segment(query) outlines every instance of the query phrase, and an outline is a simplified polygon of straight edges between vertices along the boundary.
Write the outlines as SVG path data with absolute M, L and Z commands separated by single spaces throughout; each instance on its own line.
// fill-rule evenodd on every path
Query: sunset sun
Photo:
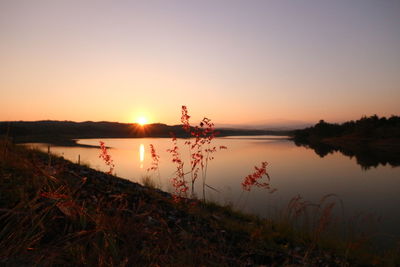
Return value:
M 143 117 L 139 117 L 136 122 L 140 125 L 142 126 L 146 124 L 147 124 L 148 121 L 147 118 Z

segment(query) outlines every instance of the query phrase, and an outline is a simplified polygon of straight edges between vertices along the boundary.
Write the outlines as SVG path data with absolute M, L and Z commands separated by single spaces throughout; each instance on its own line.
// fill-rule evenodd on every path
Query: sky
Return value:
M 181 105 L 186 105 L 194 122 L 207 116 L 219 124 L 286 124 L 308 122 L 314 123 L 321 119 L 334 122 L 357 119 L 364 115 L 400 115 L 400 0 L 291 0 L 197 0 L 92 1 L 88 0 L 0 0 L 0 121 L 21 120 L 55 120 L 136 122 L 140 116 L 147 118 L 148 122 L 179 123 Z

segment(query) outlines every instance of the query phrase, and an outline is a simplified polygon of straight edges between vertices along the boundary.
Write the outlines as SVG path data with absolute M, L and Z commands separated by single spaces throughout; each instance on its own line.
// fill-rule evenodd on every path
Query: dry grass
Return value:
M 150 188 L 157 188 L 157 184 L 156 183 L 151 175 L 143 175 L 140 180 L 143 185 Z

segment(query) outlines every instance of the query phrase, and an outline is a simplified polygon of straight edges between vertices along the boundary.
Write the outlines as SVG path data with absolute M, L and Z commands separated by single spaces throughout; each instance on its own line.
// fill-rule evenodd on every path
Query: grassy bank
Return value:
M 185 199 L 176 203 L 170 194 L 150 188 L 76 164 L 55 156 L 13 145 L 7 142 L 0 142 L 0 266 L 50 266 L 54 265 L 71 266 L 87 265 L 92 266 L 289 266 L 313 266 L 396 265 L 396 255 L 378 256 L 359 246 L 333 238 L 323 238 L 321 234 L 316 238 L 316 232 L 301 232 L 293 230 L 289 221 L 275 222 L 238 212 L 229 207 L 223 207 L 216 204 Z

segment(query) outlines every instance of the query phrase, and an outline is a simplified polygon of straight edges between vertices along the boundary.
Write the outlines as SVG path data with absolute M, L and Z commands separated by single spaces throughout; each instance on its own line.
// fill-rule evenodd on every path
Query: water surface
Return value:
M 207 188 L 206 193 L 207 199 L 217 201 L 223 204 L 232 204 L 237 208 L 263 216 L 276 216 L 277 212 L 283 210 L 294 196 L 301 195 L 306 201 L 318 202 L 324 195 L 335 194 L 342 202 L 344 207 L 339 209 L 345 218 L 357 217 L 361 214 L 372 214 L 376 217 L 380 217 L 379 232 L 384 233 L 396 238 L 400 237 L 400 216 L 399 212 L 400 196 L 400 168 L 382 165 L 366 170 L 356 163 L 356 159 L 347 157 L 337 151 L 322 158 L 310 149 L 297 146 L 291 141 L 281 137 L 269 136 L 255 137 L 232 137 L 216 138 L 213 143 L 217 146 L 227 146 L 228 150 L 222 150 L 215 153 L 215 159 L 208 165 L 207 183 L 219 192 Z M 152 179 L 165 191 L 172 191 L 170 180 L 177 167 L 171 162 L 171 156 L 166 150 L 173 145 L 170 139 L 164 138 L 139 138 L 135 139 L 101 139 L 107 146 L 111 147 L 109 151 L 115 163 L 115 172 L 119 176 L 139 183 L 144 175 L 152 175 Z M 100 151 L 98 148 L 68 147 L 52 147 L 51 152 L 61 155 L 74 162 L 78 162 L 78 154 L 82 163 L 87 163 L 93 168 L 104 171 L 108 170 L 106 166 L 98 156 Z M 259 165 L 263 160 L 268 162 L 268 172 L 271 178 L 271 186 L 278 189 L 275 193 L 271 194 L 265 189 L 255 188 L 249 193 L 242 190 L 241 183 L 244 177 L 254 171 L 254 166 Z M 150 144 L 153 144 L 160 157 L 160 162 L 159 166 L 160 174 L 147 171 L 151 163 Z M 189 165 L 189 156 L 187 147 L 183 147 L 184 139 L 178 139 L 178 143 L 181 148 L 182 158 L 186 161 L 185 166 Z M 81 144 L 94 145 L 99 145 L 100 139 L 84 139 L 77 142 Z M 201 198 L 201 182 L 197 181 L 195 187 L 197 194 Z M 47 144 L 36 144 L 40 149 L 47 150 Z

